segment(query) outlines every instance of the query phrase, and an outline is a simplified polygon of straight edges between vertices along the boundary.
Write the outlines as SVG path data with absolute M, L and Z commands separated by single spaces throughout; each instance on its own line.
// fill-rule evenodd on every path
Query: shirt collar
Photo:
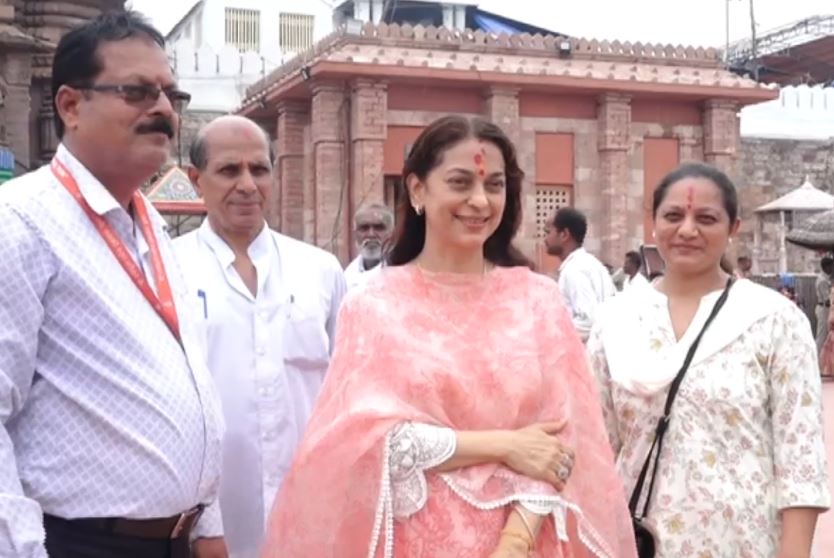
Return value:
M 101 182 L 61 143 L 56 150 L 55 157 L 65 165 L 77 183 L 81 193 L 92 210 L 97 214 L 102 216 L 114 211 L 120 210 L 128 213 L 124 209 Z
M 570 262 L 575 259 L 582 256 L 580 255 L 585 253 L 585 249 L 583 247 L 579 247 L 572 252 L 565 259 L 560 266 L 560 271 L 564 269 L 568 264 Z
M 211 226 L 208 217 L 203 222 L 198 233 L 202 239 L 212 249 L 221 265 L 225 269 L 233 264 L 235 257 L 234 252 L 222 238 L 215 232 Z M 270 253 L 271 232 L 265 222 L 260 232 L 250 244 L 247 251 L 254 264 L 259 268 L 261 263 L 268 260 Z

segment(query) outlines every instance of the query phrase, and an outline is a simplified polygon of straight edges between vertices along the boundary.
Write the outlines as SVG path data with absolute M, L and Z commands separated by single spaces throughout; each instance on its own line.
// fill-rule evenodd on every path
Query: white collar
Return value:
M 234 253 L 231 247 L 213 229 L 207 217 L 201 225 L 199 229 L 198 234 L 203 241 L 212 249 L 221 265 L 225 269 L 232 265 L 235 259 Z M 253 262 L 262 260 L 269 255 L 271 236 L 270 228 L 265 224 L 257 236 L 253 239 L 248 248 L 247 252 Z
M 565 258 L 561 264 L 559 269 L 561 271 L 573 260 L 582 256 L 582 254 L 586 253 L 584 247 L 580 246 L 570 253 L 567 258 Z
M 102 216 L 113 211 L 120 210 L 127 213 L 110 192 L 62 143 L 56 150 L 55 157 L 66 166 L 77 183 L 80 191 L 86 201 L 95 213 Z
M 639 288 L 626 291 L 604 303 L 600 310 L 599 323 L 601 328 L 600 335 L 612 381 L 637 394 L 650 395 L 667 387 L 680 369 L 687 351 L 702 328 L 721 291 L 712 292 L 702 298 L 700 306 L 686 333 L 674 346 L 658 347 L 660 340 L 650 338 L 649 333 L 652 321 L 657 319 L 657 305 L 668 313 L 668 299 L 654 288 Z M 787 301 L 770 290 L 747 280 L 737 280 L 731 290 L 726 303 L 702 338 L 691 364 L 693 366 L 720 351 L 749 329 L 755 322 L 777 311 Z

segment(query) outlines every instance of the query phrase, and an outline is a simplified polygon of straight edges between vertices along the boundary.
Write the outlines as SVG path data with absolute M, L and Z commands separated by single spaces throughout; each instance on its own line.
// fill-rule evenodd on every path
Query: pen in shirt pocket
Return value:
M 199 298 L 201 298 L 203 303 L 204 318 L 208 318 L 207 309 L 207 298 L 206 293 L 202 289 L 198 289 L 197 293 Z

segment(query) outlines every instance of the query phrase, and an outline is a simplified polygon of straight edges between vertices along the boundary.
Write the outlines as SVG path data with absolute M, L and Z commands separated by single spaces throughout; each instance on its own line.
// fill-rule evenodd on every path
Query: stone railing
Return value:
M 470 30 L 456 31 L 442 27 L 368 23 L 350 34 L 345 26 L 338 29 L 320 41 L 310 49 L 279 67 L 263 79 L 253 84 L 247 91 L 246 96 L 250 98 L 264 92 L 284 77 L 290 75 L 315 61 L 328 52 L 346 43 L 361 43 L 414 48 L 437 48 L 462 51 L 524 54 L 543 56 L 557 55 L 564 42 L 570 43 L 570 58 L 585 60 L 600 60 L 661 63 L 665 65 L 717 68 L 721 67 L 720 51 L 713 48 L 698 48 L 666 45 L 580 39 L 554 35 L 490 33 Z

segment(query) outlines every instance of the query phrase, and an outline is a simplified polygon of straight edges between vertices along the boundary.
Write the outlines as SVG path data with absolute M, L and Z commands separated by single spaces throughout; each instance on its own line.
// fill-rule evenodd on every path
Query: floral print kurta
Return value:
M 816 349 L 807 319 L 794 304 L 776 304 L 777 311 L 759 319 L 739 336 L 689 369 L 674 402 L 670 426 L 665 438 L 655 489 L 647 522 L 656 534 L 659 558 L 772 558 L 778 552 L 781 527 L 779 510 L 790 507 L 828 507 L 830 499 L 827 486 L 821 403 L 821 388 L 816 361 Z M 611 380 L 601 330 L 616 325 L 601 323 L 591 336 L 588 347 L 600 388 L 607 428 L 627 492 L 630 496 L 649 447 L 668 392 L 668 387 L 644 398 Z M 666 297 L 651 288 L 645 294 L 645 341 L 651 351 L 662 351 L 676 343 Z M 636 357 L 632 365 L 641 366 Z

